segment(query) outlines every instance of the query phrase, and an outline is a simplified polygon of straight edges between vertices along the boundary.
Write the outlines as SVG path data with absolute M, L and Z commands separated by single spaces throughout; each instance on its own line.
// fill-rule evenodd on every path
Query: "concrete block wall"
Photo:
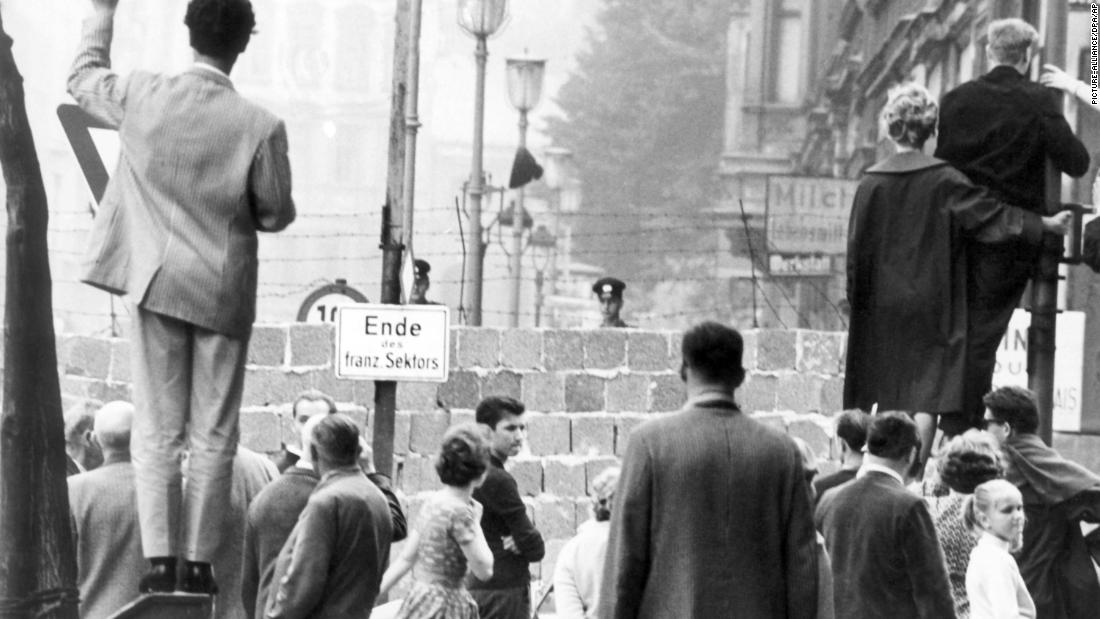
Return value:
M 529 442 L 525 452 L 508 464 L 547 543 L 547 560 L 532 572 L 548 579 L 557 551 L 589 515 L 588 491 L 591 480 L 622 454 L 632 429 L 650 417 L 679 409 L 685 398 L 680 376 L 680 332 L 628 330 L 551 330 L 453 327 L 450 372 L 447 383 L 400 383 L 395 439 L 395 482 L 409 496 L 411 517 L 420 503 L 417 495 L 440 487 L 432 464 L 443 434 L 451 424 L 473 420 L 473 408 L 486 395 L 510 395 L 523 401 L 528 408 Z M 747 381 L 737 395 L 742 407 L 763 421 L 807 440 L 821 458 L 830 456 L 831 415 L 841 407 L 844 334 L 794 330 L 745 331 Z M 374 395 L 374 382 L 335 379 L 333 367 L 335 329 L 325 324 L 256 325 L 250 345 L 241 416 L 242 443 L 260 452 L 275 452 L 292 433 L 289 405 L 299 391 L 314 387 L 330 394 L 366 426 Z M 130 398 L 129 346 L 125 340 L 73 335 L 59 337 L 58 350 L 62 390 L 67 406 L 80 402 Z

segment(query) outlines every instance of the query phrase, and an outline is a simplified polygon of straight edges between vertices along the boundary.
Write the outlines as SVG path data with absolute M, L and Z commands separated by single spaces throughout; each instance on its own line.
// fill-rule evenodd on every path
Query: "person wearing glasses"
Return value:
M 1034 393 L 1021 387 L 1009 386 L 993 390 L 983 398 L 985 409 L 983 424 L 1000 444 L 1006 463 L 1005 478 L 1019 488 L 1023 496 L 1026 520 L 1022 547 L 1017 555 L 1020 571 L 1035 603 L 1039 619 L 1082 619 L 1096 616 L 1096 609 L 1100 607 L 1100 586 L 1089 555 L 1090 547 L 1097 548 L 1096 540 L 1088 544 L 1080 528 L 1080 522 L 1100 522 L 1100 477 L 1064 457 L 1044 443 L 1036 433 L 1039 425 L 1037 406 Z

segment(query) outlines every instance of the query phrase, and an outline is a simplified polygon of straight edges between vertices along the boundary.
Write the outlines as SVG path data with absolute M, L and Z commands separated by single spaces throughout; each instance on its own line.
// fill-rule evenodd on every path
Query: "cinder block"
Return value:
M 567 539 L 573 536 L 576 530 L 575 511 L 575 504 L 571 499 L 561 498 L 550 495 L 541 495 L 534 498 L 537 526 L 544 539 Z
M 90 383 L 88 394 L 90 398 L 104 402 L 108 402 L 116 400 L 133 401 L 131 383 L 122 383 L 110 381 L 94 380 Z
M 356 394 L 356 383 L 370 382 L 373 387 L 373 381 L 364 381 L 336 378 L 333 368 L 319 368 L 306 372 L 310 378 L 312 388 L 319 390 L 329 395 L 337 402 L 343 402 L 350 403 L 357 402 Z M 373 402 L 358 402 L 360 404 L 373 406 Z
M 298 367 L 303 366 L 328 366 L 333 364 L 335 330 L 334 325 L 327 323 L 298 323 L 290 325 L 289 330 L 291 346 L 290 365 Z
M 438 396 L 440 401 L 449 408 L 475 408 L 481 399 L 481 378 L 473 371 L 452 369 L 448 377 L 448 381 L 438 386 Z
M 482 388 L 482 392 L 484 396 L 494 395 L 499 396 L 504 396 L 521 399 L 522 395 L 521 375 L 511 370 L 502 370 L 500 371 L 491 373 L 486 376 Z
M 832 377 L 825 380 L 822 386 L 821 404 L 822 412 L 829 413 L 834 413 L 843 409 L 844 377 Z
M 798 372 L 804 372 L 834 375 L 842 371 L 839 363 L 841 343 L 834 333 L 804 330 L 798 330 L 798 348 L 799 352 L 797 366 Z
M 242 398 L 242 406 L 260 406 L 275 405 L 293 401 L 299 393 L 312 386 L 312 376 L 305 373 L 291 372 L 266 368 L 251 368 L 246 370 Z
M 132 379 L 130 369 L 130 345 L 128 340 L 120 339 L 112 339 L 110 343 L 111 347 L 110 357 L 111 357 L 109 374 L 110 380 L 117 382 L 130 382 Z
M 283 440 L 280 415 L 272 409 L 255 409 L 251 410 L 242 410 L 240 416 L 240 441 L 244 446 L 261 453 L 269 453 L 277 451 L 281 448 Z
M 97 379 L 91 379 L 80 376 L 63 374 L 59 376 L 59 383 L 61 394 L 68 397 L 81 400 L 89 400 L 90 385 Z
M 521 398 L 528 410 L 546 412 L 565 411 L 565 392 L 564 379 L 561 374 L 553 372 L 535 372 L 523 374 L 521 381 Z
M 586 485 L 585 494 L 590 496 L 593 492 L 592 481 L 599 475 L 606 470 L 613 467 L 620 466 L 620 459 L 610 456 L 600 456 L 593 458 L 587 458 L 585 463 L 587 484 Z M 587 508 L 589 502 L 585 501 L 580 502 Z
M 543 470 L 541 458 L 517 457 L 509 460 L 506 467 L 516 481 L 521 496 L 536 496 L 542 492 L 543 476 Z
M 683 382 L 678 374 L 657 374 L 652 376 L 649 394 L 649 401 L 648 410 L 659 412 L 673 411 L 682 408 L 686 399 L 686 393 Z
M 610 414 L 602 413 L 573 415 L 571 419 L 572 423 L 572 450 L 574 454 L 585 456 L 609 455 L 614 453 L 615 443 L 615 416 Z
M 576 330 L 546 330 L 543 335 L 543 367 L 550 371 L 563 370 L 581 370 L 584 366 L 584 332 Z
M 823 378 L 804 374 L 785 374 L 778 377 L 777 400 L 777 408 L 781 410 L 791 410 L 798 413 L 821 412 Z
M 774 412 L 768 412 L 756 413 L 752 415 L 754 419 L 760 422 L 771 426 L 783 432 L 787 432 L 787 428 L 789 413 Z
M 438 408 L 437 395 L 439 387 L 439 383 L 415 382 L 402 382 L 397 385 L 396 405 L 398 410 L 423 411 L 431 411 Z
M 549 414 L 538 412 L 528 412 L 524 417 L 528 427 L 527 440 L 531 453 L 538 456 L 570 453 L 571 444 L 570 417 L 562 414 Z
M 606 409 L 610 412 L 641 412 L 647 410 L 647 396 L 651 376 L 642 374 L 620 374 L 607 381 L 607 396 Z
M 376 407 L 374 406 L 375 396 L 375 386 L 374 381 L 353 380 L 355 381 L 348 381 L 352 386 L 354 396 L 351 400 L 372 409 Z
M 428 455 L 418 454 L 408 454 L 404 458 L 399 478 L 400 490 L 411 495 L 421 492 L 437 489 L 440 485 L 438 476 L 434 469 L 435 454 Z M 414 515 L 406 513 L 407 522 L 413 522 Z
M 257 325 L 253 327 L 249 342 L 247 363 L 251 365 L 273 367 L 282 367 L 286 359 L 288 336 L 288 330 L 287 326 L 263 325 Z
M 460 409 L 458 410 L 451 410 L 451 427 L 462 424 L 471 423 L 476 423 L 476 415 L 474 410 L 464 409 Z
M 654 418 L 654 415 L 636 414 L 620 414 L 615 416 L 616 430 L 616 436 L 615 455 L 621 457 L 625 454 L 628 438 L 632 431 L 639 425 L 648 419 Z
M 681 366 L 682 361 L 681 357 L 683 333 L 682 331 L 674 331 L 668 333 L 669 340 L 668 361 L 667 369 L 678 372 Z
M 540 331 L 533 329 L 508 329 L 501 332 L 501 363 L 503 367 L 519 370 L 528 370 L 537 369 L 541 366 L 542 356 L 542 336 Z
M 830 420 L 822 415 L 813 414 L 798 416 L 791 420 L 786 428 L 790 435 L 805 440 L 818 459 L 828 459 L 831 441 L 827 430 L 831 425 Z
M 472 368 L 496 368 L 500 362 L 500 330 L 487 327 L 464 327 L 459 329 L 458 348 L 458 366 L 465 369 Z
M 565 377 L 565 409 L 570 412 L 588 412 L 601 411 L 605 409 L 605 386 L 606 380 L 600 377 L 583 374 L 572 374 Z
M 434 454 L 439 451 L 443 436 L 450 424 L 450 414 L 441 410 L 427 411 L 413 412 L 411 416 L 410 429 L 410 451 L 419 454 Z
M 796 368 L 797 354 L 797 332 L 792 330 L 766 329 L 758 331 L 756 338 L 756 369 L 762 371 L 792 370 Z
M 544 492 L 560 497 L 573 497 L 584 496 L 586 492 L 586 474 L 585 459 L 578 456 L 552 456 L 543 459 L 543 469 L 544 479 L 543 486 Z
M 641 331 L 632 331 L 628 333 L 627 356 L 627 363 L 630 370 L 635 371 L 662 371 L 668 368 L 669 360 L 669 340 L 666 334 Z
M 617 329 L 603 329 L 588 332 L 584 345 L 585 350 L 584 369 L 614 369 L 623 367 L 626 363 L 627 332 Z
M 108 379 L 111 357 L 111 344 L 109 339 L 87 336 L 65 336 L 60 339 L 57 352 L 60 364 L 65 374 L 104 380 Z
M 369 439 L 373 430 L 369 423 L 370 421 L 367 409 L 354 403 L 345 403 L 337 402 L 337 409 L 338 412 L 348 415 L 359 427 L 363 429 L 362 433 L 365 438 Z
M 412 414 L 406 411 L 397 411 L 395 415 L 394 448 L 394 454 L 403 455 L 409 453 L 411 442 L 411 418 Z
M 758 374 L 752 374 L 734 396 L 744 412 L 772 411 L 776 409 L 778 383 L 778 377 Z
M 757 350 L 757 339 L 758 329 L 749 329 L 741 332 L 743 340 L 743 346 L 742 367 L 748 372 L 753 371 L 757 366 L 756 356 Z

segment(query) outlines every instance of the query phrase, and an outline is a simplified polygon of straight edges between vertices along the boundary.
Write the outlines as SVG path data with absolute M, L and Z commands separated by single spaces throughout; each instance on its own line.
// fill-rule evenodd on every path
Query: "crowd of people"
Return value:
M 559 553 L 553 577 L 558 615 L 564 618 L 702 617 L 805 618 L 1096 617 L 1100 588 L 1092 559 L 1100 545 L 1085 536 L 1080 523 L 1100 521 L 1100 477 L 1065 459 L 1039 439 L 1036 399 L 1025 389 L 991 386 L 995 348 L 1049 238 L 1068 233 L 1069 215 L 1043 202 L 1043 162 L 1077 177 L 1088 169 L 1088 155 L 1043 87 L 1026 79 L 1038 34 L 1021 19 L 991 22 L 988 33 L 989 73 L 944 95 L 941 105 L 919 84 L 891 90 L 881 119 L 898 152 L 867 170 L 852 207 L 848 260 L 849 335 L 843 413 L 835 417 L 841 468 L 821 478 L 810 447 L 740 411 L 735 395 L 745 379 L 742 336 L 732 327 L 706 321 L 683 333 L 681 374 L 688 398 L 681 411 L 647 420 L 631 432 L 621 464 L 592 479 L 593 517 Z M 255 306 L 258 231 L 279 232 L 295 219 L 284 122 L 235 93 L 228 75 L 253 34 L 255 18 L 248 0 L 190 0 L 185 17 L 196 65 L 179 75 L 113 73 L 109 58 L 117 0 L 94 0 L 67 86 L 84 110 L 120 133 L 121 155 L 93 227 L 85 282 L 132 298 L 134 403 L 112 402 L 89 415 L 77 410 L 66 425 L 70 462 L 69 487 L 83 617 L 108 617 L 141 592 L 215 595 L 217 617 L 283 619 L 369 616 L 378 599 L 410 583 L 394 612 L 401 618 L 522 619 L 533 613 L 530 566 L 546 557 L 546 545 L 505 465 L 521 451 L 528 431 L 525 405 L 513 398 L 488 394 L 476 407 L 475 422 L 448 429 L 435 462 L 441 488 L 427 497 L 411 523 L 387 476 L 376 471 L 359 426 L 324 393 L 305 392 L 290 406 L 298 438 L 273 460 L 238 445 L 241 392 Z M 606 328 L 622 328 L 623 281 L 607 277 L 594 284 Z M 412 302 L 428 303 L 430 264 L 419 261 Z M 1050 67 L 1043 83 L 1080 95 L 1080 87 Z M 921 151 L 939 128 L 935 158 Z M 937 429 L 950 441 L 936 450 Z M 404 540 L 391 562 L 391 545 Z

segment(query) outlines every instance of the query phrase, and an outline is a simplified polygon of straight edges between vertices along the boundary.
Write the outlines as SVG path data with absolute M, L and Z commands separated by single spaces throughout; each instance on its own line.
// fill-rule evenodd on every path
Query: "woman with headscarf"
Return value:
M 1069 212 L 1046 218 L 999 201 L 945 162 L 921 152 L 923 145 L 936 131 L 938 106 L 924 86 L 905 84 L 891 90 L 880 119 L 898 152 L 868 169 L 857 189 L 850 218 L 847 261 L 847 297 L 851 309 L 843 407 L 848 408 L 913 411 L 922 435 L 921 463 L 927 462 L 938 416 L 957 414 L 962 410 L 966 368 L 967 319 L 966 315 L 967 261 L 962 240 L 965 235 L 990 243 L 1019 238 L 1038 245 L 1044 230 L 1064 235 L 1069 230 Z

